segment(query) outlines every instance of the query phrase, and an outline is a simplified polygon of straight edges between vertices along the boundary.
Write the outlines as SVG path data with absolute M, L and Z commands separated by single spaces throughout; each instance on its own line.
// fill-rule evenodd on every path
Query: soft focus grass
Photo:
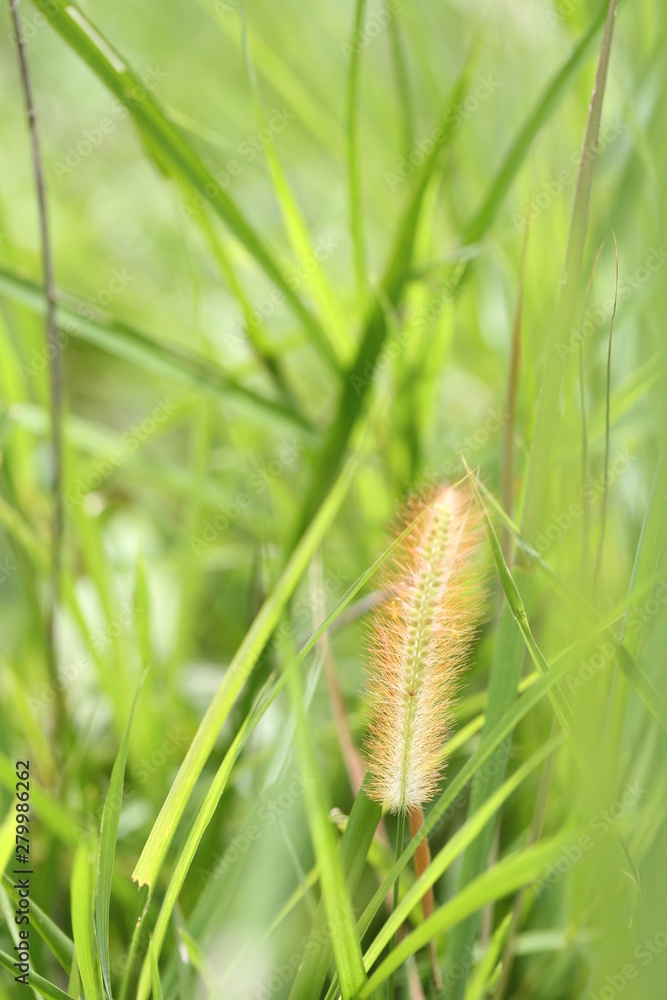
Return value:
M 665 735 L 667 704 L 664 551 L 666 479 L 664 345 L 665 10 L 647 1 L 619 4 L 604 100 L 591 103 L 607 4 L 526 2 L 517 5 L 209 3 L 170 6 L 23 0 L 20 7 L 39 118 L 52 231 L 65 381 L 63 566 L 54 679 L 49 672 L 47 619 L 52 512 L 49 392 L 35 190 L 9 14 L 3 8 L 0 219 L 0 860 L 12 878 L 14 760 L 32 761 L 32 988 L 44 996 L 287 998 L 388 995 L 435 995 L 426 944 L 435 939 L 447 998 L 662 998 L 667 970 Z M 432 480 L 460 478 L 468 467 L 488 516 L 494 568 L 484 624 L 467 673 L 441 794 L 426 811 L 433 864 L 416 882 L 409 863 L 423 830 L 394 861 L 396 824 L 355 787 L 349 755 L 362 741 L 363 619 L 387 545 L 386 525 L 404 494 Z M 16 894 L 6 878 L 0 887 L 0 998 L 22 995 L 11 974 Z M 618 297 L 607 386 L 607 350 L 615 282 L 614 240 L 607 239 L 583 303 L 596 254 L 612 226 L 619 247 Z M 581 144 L 600 111 L 599 142 L 574 190 Z M 425 922 L 418 903 L 434 884 L 436 912 Z M 511 446 L 510 511 L 499 502 Z M 513 342 L 519 361 L 515 404 L 509 400 Z M 401 902 L 391 918 L 386 895 L 399 877 Z

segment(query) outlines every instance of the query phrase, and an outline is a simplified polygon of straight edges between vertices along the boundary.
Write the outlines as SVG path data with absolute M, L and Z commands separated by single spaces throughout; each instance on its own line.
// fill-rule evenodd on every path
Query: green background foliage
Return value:
M 52 645 L 54 451 L 39 221 L 27 122 L 8 4 L 0 21 L 0 706 L 0 911 L 0 999 L 24 995 L 14 981 L 15 760 L 31 760 L 31 986 L 42 997 L 297 998 L 436 995 L 426 944 L 434 940 L 447 999 L 661 1000 L 667 975 L 666 786 L 665 377 L 665 8 L 648 0 L 607 4 L 540 0 L 472 4 L 405 1 L 310 4 L 202 0 L 189 4 L 23 1 L 19 7 L 40 133 L 57 293 L 58 353 L 63 369 L 62 487 L 64 515 Z M 464 676 L 441 794 L 425 810 L 433 864 L 418 880 L 411 861 L 421 833 L 396 853 L 397 824 L 359 789 L 365 620 L 378 596 L 376 570 L 390 553 L 387 526 L 406 494 L 469 473 L 488 520 L 490 567 L 484 619 Z M 436 910 L 425 921 L 419 901 L 434 886 Z M 400 899 L 393 917 L 386 897 L 396 881 Z

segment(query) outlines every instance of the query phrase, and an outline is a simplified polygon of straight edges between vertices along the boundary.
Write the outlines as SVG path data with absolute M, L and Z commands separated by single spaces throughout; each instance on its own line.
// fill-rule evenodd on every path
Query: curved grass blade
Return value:
M 147 371 L 166 375 L 183 384 L 200 389 L 222 399 L 234 399 L 255 410 L 303 429 L 310 429 L 311 425 L 300 413 L 283 401 L 270 399 L 247 387 L 205 359 L 176 344 L 161 343 L 153 337 L 117 320 L 106 321 L 90 319 L 79 311 L 83 306 L 83 302 L 71 308 L 59 303 L 56 309 L 56 321 L 59 329 L 64 337 L 72 336 L 108 353 L 134 363 Z M 0 267 L 0 291 L 39 315 L 45 310 L 43 294 L 40 285 Z
M 37 785 L 31 785 L 31 809 L 40 817 L 40 821 L 65 845 L 72 846 L 78 843 L 83 832 L 80 822 L 77 817 L 56 800 L 51 798 Z M 5 755 L 0 752 L 0 784 L 4 785 L 10 792 L 15 792 L 15 767 Z
M 473 881 L 408 935 L 380 965 L 359 994 L 360 1000 L 371 997 L 376 989 L 411 955 L 425 946 L 429 940 L 454 926 L 467 916 L 479 910 L 488 903 L 504 897 L 537 878 L 573 834 L 573 830 L 569 830 L 503 860 Z
M 329 819 L 329 809 L 322 775 L 312 742 L 304 706 L 299 672 L 291 670 L 288 675 L 288 685 L 296 716 L 297 755 L 305 781 L 304 796 L 309 828 L 319 870 L 322 894 L 343 1000 L 352 1000 L 357 997 L 366 980 L 360 944 L 347 885 L 338 849 L 334 828 Z
M 82 841 L 75 853 L 71 884 L 71 915 L 76 958 L 84 993 L 85 1000 L 104 1000 L 104 988 L 95 931 L 94 916 L 94 900 L 95 890 L 93 865 L 97 855 L 92 838 Z
M 342 503 L 356 469 L 356 456 L 353 456 L 341 473 L 317 516 L 294 551 L 274 588 L 251 625 L 227 670 L 224 678 L 199 727 L 133 872 L 133 879 L 139 883 L 153 885 L 190 796 L 214 745 L 218 734 L 230 710 L 262 652 L 297 584 Z
M 389 329 L 387 309 L 395 309 L 401 298 L 408 281 L 423 201 L 441 154 L 448 146 L 454 134 L 455 109 L 465 97 L 472 70 L 473 54 L 467 59 L 455 84 L 439 125 L 431 133 L 434 137 L 433 148 L 422 165 L 412 194 L 401 217 L 389 261 L 375 298 L 369 309 L 356 355 L 343 384 L 336 412 L 325 439 L 301 516 L 296 537 L 300 537 L 310 519 L 319 506 L 336 476 L 373 380 L 367 374 L 374 371 Z
M 463 242 L 465 246 L 479 241 L 490 226 L 535 139 L 569 88 L 604 20 L 605 7 L 601 7 L 585 36 L 547 85 L 516 137 L 498 172 L 494 175 L 486 199 L 465 230 Z M 343 457 L 348 439 L 363 404 L 368 384 L 366 372 L 373 369 L 381 352 L 387 333 L 385 309 L 376 305 L 368 314 L 356 360 L 342 391 L 336 415 L 329 431 L 300 522 L 300 534 L 323 496 Z M 399 225 L 390 260 L 382 282 L 382 293 L 386 301 L 395 307 L 400 300 L 407 281 L 412 261 L 412 251 L 421 205 L 435 165 L 435 157 L 429 157 L 424 163 L 416 183 L 413 196 Z M 464 99 L 472 60 L 468 60 L 454 89 L 453 100 L 443 119 L 445 129 L 441 145 L 448 145 L 452 131 L 445 126 L 447 122 L 455 119 L 450 110 Z M 454 283 L 454 290 L 460 288 L 467 269 L 467 262 L 458 270 Z
M 316 248 L 313 244 L 305 221 L 293 190 L 284 172 L 273 143 L 269 143 L 263 148 L 268 161 L 276 197 L 279 203 L 287 235 L 298 260 L 313 260 L 319 262 L 317 266 L 307 272 L 306 280 L 319 311 L 320 321 L 339 364 L 347 366 L 354 350 L 354 343 L 350 334 L 348 324 L 338 299 L 330 285 L 326 273 L 320 265 Z M 256 73 L 248 40 L 245 7 L 241 4 L 240 11 L 242 27 L 242 48 L 252 91 L 256 115 L 260 128 L 267 127 Z
M 50 982 L 31 970 L 30 973 L 30 987 L 47 1000 L 75 1000 L 70 994 L 66 993 Z M 14 959 L 1 950 L 0 953 L 0 965 L 4 966 L 13 976 L 17 973 L 13 964 Z
M 234 764 L 249 737 L 286 682 L 290 671 L 296 670 L 332 623 L 382 563 L 407 536 L 419 520 L 418 516 L 390 545 L 385 551 L 355 582 L 340 599 L 318 628 L 275 682 L 268 681 L 258 699 L 257 705 L 246 718 L 226 754 L 207 793 L 176 863 L 153 933 L 153 946 L 158 957 L 167 932 L 169 921 L 187 874 L 205 831 L 213 816 Z M 348 824 L 350 832 L 346 830 L 341 843 L 341 856 L 353 888 L 361 874 L 365 857 L 380 816 L 380 810 L 364 795 L 357 796 Z M 310 974 L 317 976 L 321 973 L 323 983 L 328 963 L 328 951 L 324 957 L 322 969 L 323 950 L 317 950 L 318 960 L 310 964 Z M 139 985 L 138 1000 L 146 1000 L 149 988 L 149 966 L 144 962 Z M 364 841 L 364 832 L 369 841 Z
M 374 940 L 364 957 L 366 968 L 371 968 L 398 929 L 405 921 L 413 908 L 418 905 L 426 893 L 444 873 L 465 848 L 482 831 L 489 820 L 523 782 L 565 738 L 561 735 L 542 746 L 525 761 L 482 806 L 476 813 L 472 814 L 432 860 L 429 866 L 403 898 Z
M 73 942 L 61 929 L 39 906 L 32 898 L 30 904 L 30 924 L 35 927 L 38 933 L 65 972 L 69 973 L 74 955 L 74 947 Z M 2 879 L 3 884 L 9 895 L 18 902 L 13 881 L 4 873 Z
M 151 969 L 151 983 L 153 1000 L 163 1000 L 163 996 L 156 954 L 151 940 L 149 947 L 149 953 Z
M 601 50 L 580 160 L 564 265 L 547 352 L 545 368 L 537 409 L 521 522 L 521 532 L 531 545 L 543 510 L 557 421 L 555 417 L 563 374 L 563 365 L 558 355 L 558 348 L 566 342 L 573 319 L 579 285 L 592 191 L 601 116 L 617 5 L 616 0 L 610 0 L 607 9 Z M 515 699 L 525 653 L 523 637 L 508 606 L 504 604 L 500 619 L 490 674 L 485 731 L 491 730 Z M 462 1000 L 477 924 L 477 917 L 473 915 L 453 929 L 448 942 L 449 965 L 460 964 L 465 973 L 452 985 L 452 1000 Z M 485 867 L 495 824 L 491 824 L 465 852 L 459 875 L 459 886 L 467 885 Z M 469 807 L 476 810 L 503 779 L 505 768 L 501 765 L 496 774 L 486 776 L 475 786 Z M 567 76 L 572 77 L 572 66 L 578 64 L 598 29 L 603 13 L 601 9 L 576 52 L 581 53 L 574 64 L 570 59 L 564 68 Z M 531 574 L 519 571 L 517 578 L 525 607 L 530 611 L 533 586 Z M 561 72 L 554 80 L 554 91 L 562 92 Z
M 137 701 L 146 673 L 144 673 L 135 693 L 126 727 L 113 768 L 101 819 L 100 837 L 95 898 L 95 922 L 100 963 L 105 986 L 108 996 L 112 998 L 109 940 L 109 919 L 112 878 L 118 829 L 123 797 L 123 789 L 132 721 Z
M 373 841 L 376 829 L 381 817 L 381 807 L 366 795 L 364 783 L 354 801 L 340 844 L 340 859 L 351 895 L 354 891 L 361 877 L 369 849 Z M 325 933 L 326 917 L 322 902 L 316 914 L 307 946 L 290 994 L 290 1000 L 307 1000 L 321 995 L 329 965 L 332 944 Z
M 245 247 L 282 294 L 307 329 L 313 342 L 323 357 L 335 370 L 339 366 L 319 325 L 286 280 L 284 274 L 263 240 L 174 125 L 169 120 L 151 94 L 143 87 L 139 78 L 129 67 L 126 61 L 78 7 L 68 0 L 31 0 L 77 55 L 83 60 L 102 82 L 127 108 L 145 141 L 147 150 L 161 171 L 172 173 L 197 191 L 205 206 L 210 206 Z M 138 92 L 142 95 L 140 100 L 135 99 Z

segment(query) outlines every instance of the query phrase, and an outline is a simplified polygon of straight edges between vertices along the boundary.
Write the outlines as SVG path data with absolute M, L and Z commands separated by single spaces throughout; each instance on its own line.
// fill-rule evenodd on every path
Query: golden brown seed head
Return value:
M 451 727 L 451 710 L 457 679 L 481 616 L 483 593 L 480 547 L 482 532 L 480 517 L 465 486 L 441 486 L 407 505 L 402 514 L 405 525 L 420 517 L 405 541 L 398 547 L 382 582 L 387 599 L 377 612 L 371 628 L 367 688 L 369 732 L 364 748 L 373 797 L 392 812 L 413 808 L 433 798 L 443 771 L 442 749 Z

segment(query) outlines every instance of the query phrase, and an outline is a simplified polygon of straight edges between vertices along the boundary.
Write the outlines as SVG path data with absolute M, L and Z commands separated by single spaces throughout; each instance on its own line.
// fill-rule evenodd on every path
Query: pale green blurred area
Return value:
M 223 402 L 72 339 L 66 347 L 66 489 L 76 500 L 66 514 L 65 565 L 87 630 L 99 638 L 96 660 L 81 622 L 66 599 L 60 625 L 61 667 L 85 659 L 65 694 L 75 736 L 60 775 L 52 745 L 53 706 L 31 704 L 49 680 L 36 610 L 47 586 L 0 528 L 0 587 L 1 752 L 10 760 L 29 752 L 39 778 L 79 817 L 97 815 L 139 675 L 142 616 L 130 616 L 140 555 L 148 580 L 151 673 L 141 696 L 131 746 L 112 907 L 112 961 L 123 962 L 139 903 L 129 875 L 193 734 L 238 644 L 282 566 L 323 435 L 334 414 L 340 388 L 288 308 L 271 307 L 264 326 L 296 402 L 316 428 L 313 435 L 232 400 Z M 369 288 L 377 288 L 410 186 L 404 158 L 430 135 L 480 26 L 483 32 L 468 106 L 428 197 L 414 281 L 393 323 L 399 334 L 416 310 L 437 301 L 450 264 L 463 252 L 476 258 L 461 295 L 375 374 L 385 408 L 368 441 L 351 491 L 322 551 L 327 609 L 382 551 L 397 503 L 415 485 L 461 475 L 460 451 L 499 496 L 509 365 L 527 212 L 531 212 L 524 280 L 521 365 L 514 436 L 514 517 L 520 506 L 547 340 L 565 252 L 576 170 L 594 78 L 598 43 L 533 147 L 483 243 L 463 249 L 459 240 L 541 89 L 587 28 L 597 4 L 449 3 L 402 0 L 395 10 L 409 82 L 410 126 L 404 122 L 387 26 L 369 35 L 361 53 L 359 110 L 363 209 Z M 664 320 L 667 310 L 665 45 L 667 9 L 661 3 L 625 1 L 618 12 L 584 265 L 585 282 L 602 239 L 607 240 L 591 285 L 583 344 L 592 487 L 590 550 L 582 561 L 582 516 L 566 513 L 582 499 L 578 337 L 568 355 L 541 539 L 531 540 L 556 572 L 606 614 L 624 602 L 665 429 Z M 58 289 L 159 340 L 194 350 L 267 397 L 276 394 L 240 331 L 244 319 L 184 191 L 155 168 L 126 112 L 26 1 L 20 4 L 40 123 Z M 573 830 L 563 878 L 526 904 L 508 996 L 541 1000 L 663 1000 L 667 978 L 667 867 L 665 733 L 626 681 L 607 665 L 563 686 L 615 822 L 603 818 L 567 747 L 557 757 L 544 831 Z M 200 943 L 217 998 L 287 997 L 318 897 L 316 886 L 269 937 L 270 925 L 313 867 L 313 856 L 292 754 L 289 702 L 280 698 L 263 721 L 238 764 L 185 885 L 176 919 Z M 151 3 L 85 3 L 81 8 L 118 49 L 214 173 L 240 165 L 226 188 L 286 268 L 303 269 L 289 245 L 268 169 L 240 44 L 240 21 L 233 3 Z M 356 288 L 348 212 L 345 110 L 352 3 L 253 2 L 246 5 L 250 41 L 266 115 L 278 124 L 271 137 L 356 344 L 366 310 Z M 43 348 L 43 323 L 9 296 L 0 294 L 0 438 L 3 501 L 18 509 L 44 547 L 50 532 L 47 371 L 22 376 Z M 0 268 L 39 281 L 41 274 L 32 166 L 6 4 L 0 19 Z M 349 814 L 352 796 L 337 740 L 321 660 L 306 664 L 309 715 L 333 805 Z M 661 553 L 636 612 L 638 642 L 631 653 L 663 697 L 667 698 L 664 559 Z M 36 822 L 34 899 L 68 931 L 70 852 Z M 357 621 L 332 637 L 333 656 L 354 740 L 360 746 L 363 629 Z M 585 629 L 540 578 L 530 625 L 548 660 L 584 634 Z M 605 443 L 606 351 L 616 268 L 610 226 L 618 243 L 619 292 L 612 344 L 610 476 L 602 581 L 593 596 L 593 570 L 600 532 Z M 525 844 L 539 784 L 536 775 L 503 808 L 499 853 Z M 245 250 L 212 219 L 252 305 L 263 309 L 272 288 Z M 173 933 L 165 950 L 166 995 L 206 996 Z M 497 610 L 493 581 L 486 624 L 465 681 L 464 697 L 486 689 Z M 519 763 L 549 737 L 553 712 L 544 702 L 513 735 Z M 205 776 L 209 780 L 268 668 L 284 655 L 268 651 L 221 738 Z M 297 597 L 299 639 L 312 632 L 313 589 L 305 579 Z M 623 869 L 618 832 L 639 866 L 640 886 Z M 33 934 L 35 968 L 57 978 L 46 951 Z M 369 867 L 354 901 L 360 910 L 378 884 Z M 465 819 L 463 807 L 435 837 L 434 853 Z M 435 888 L 441 903 L 457 889 L 454 869 Z M 453 774 L 477 745 L 473 737 L 449 763 Z M 593 640 L 577 659 L 587 669 L 597 651 Z M 0 996 L 15 996 L 8 974 L 0 979 Z M 507 899 L 495 908 L 494 927 L 513 904 Z M 407 378 L 430 342 L 416 381 Z M 611 689 L 619 707 L 607 717 Z M 582 835 L 593 845 L 576 854 Z M 3 788 L 1 821 L 10 806 Z

